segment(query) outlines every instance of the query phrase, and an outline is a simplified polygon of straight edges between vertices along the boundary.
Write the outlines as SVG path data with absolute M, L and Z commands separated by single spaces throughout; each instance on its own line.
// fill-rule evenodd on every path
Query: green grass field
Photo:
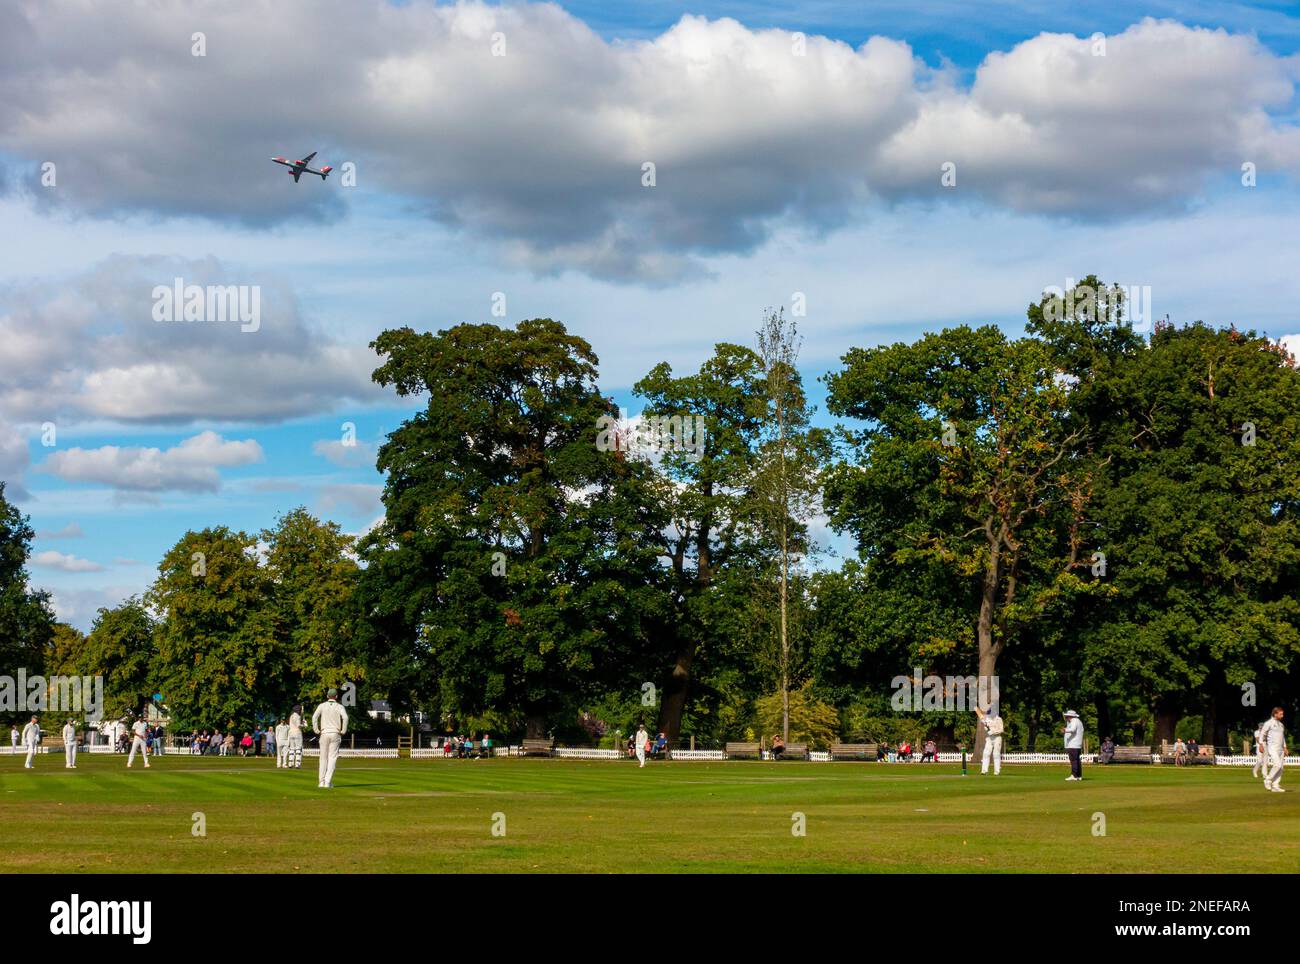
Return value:
M 316 789 L 316 760 L 307 758 L 301 771 L 276 770 L 271 760 L 164 755 L 149 770 L 125 768 L 125 757 L 82 754 L 77 771 L 64 770 L 62 756 L 49 754 L 26 772 L 20 757 L 0 756 L 0 871 L 7 872 L 922 872 L 1295 872 L 1300 858 L 1300 780 L 1289 794 L 1268 794 L 1246 768 L 1086 767 L 1084 783 L 1067 783 L 1065 766 L 1010 766 L 998 777 L 962 776 L 958 766 L 728 762 L 635 764 L 546 760 L 429 761 L 342 759 L 332 791 Z M 796 811 L 806 816 L 806 836 L 790 832 Z M 206 837 L 192 835 L 194 813 L 205 815 Z M 1105 814 L 1106 836 L 1093 836 L 1093 814 Z M 491 835 L 496 813 L 505 814 L 505 836 Z

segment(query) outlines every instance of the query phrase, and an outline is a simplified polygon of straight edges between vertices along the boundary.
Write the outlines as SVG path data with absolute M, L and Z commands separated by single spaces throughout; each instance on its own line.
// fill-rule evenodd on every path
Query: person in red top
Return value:
M 910 742 L 905 740 L 899 748 L 899 760 L 910 760 L 912 753 Z

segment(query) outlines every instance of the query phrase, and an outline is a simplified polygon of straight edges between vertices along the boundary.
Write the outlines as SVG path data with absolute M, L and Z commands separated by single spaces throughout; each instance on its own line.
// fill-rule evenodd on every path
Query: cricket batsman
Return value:
M 65 768 L 75 769 L 77 750 L 75 722 L 69 718 L 62 731 L 63 741 L 65 749 Z
M 286 768 L 301 768 L 303 745 L 302 727 L 303 728 L 302 708 L 301 704 L 295 704 L 289 718 L 287 727 L 288 733 L 286 755 Z
M 131 727 L 133 735 L 130 751 L 128 757 L 127 767 L 131 769 L 137 750 L 141 753 L 145 768 L 150 768 L 147 749 L 145 740 L 148 727 L 143 717 L 138 717 Z
M 1282 722 L 1284 711 L 1281 707 L 1274 707 L 1271 717 L 1260 729 L 1267 757 L 1267 762 L 1264 777 L 1265 788 L 1273 792 L 1286 792 L 1279 785 L 1284 766 L 1285 746 L 1285 729 Z
M 316 708 L 312 718 L 312 727 L 319 735 L 320 756 L 319 765 L 319 788 L 331 788 L 341 744 L 341 737 L 346 734 L 348 719 L 346 712 L 337 702 L 337 690 L 331 687 L 327 692 L 327 700 Z
M 287 768 L 289 750 L 288 745 L 289 727 L 282 717 L 275 728 L 276 762 L 277 768 Z
M 30 769 L 34 768 L 33 760 L 40 741 L 40 729 L 37 715 L 33 715 L 22 731 L 22 743 L 27 749 L 25 768 Z
M 995 709 L 991 707 L 987 714 L 976 705 L 975 711 L 986 732 L 986 738 L 983 750 L 981 774 L 989 773 L 990 759 L 992 759 L 994 775 L 1000 775 L 1004 722 Z

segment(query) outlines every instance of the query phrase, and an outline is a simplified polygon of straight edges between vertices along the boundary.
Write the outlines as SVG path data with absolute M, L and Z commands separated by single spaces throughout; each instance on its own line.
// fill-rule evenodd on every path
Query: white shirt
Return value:
M 1285 728 L 1281 721 L 1270 718 L 1261 728 L 1262 742 L 1270 753 L 1282 753 L 1285 748 Z
M 1066 749 L 1083 749 L 1084 728 L 1082 721 L 1076 717 L 1070 720 L 1066 727 L 1064 737 L 1064 745 Z
M 644 750 L 645 744 L 648 739 L 648 732 L 642 728 L 637 731 L 636 738 L 636 750 Z
M 289 729 L 288 725 L 282 723 L 275 726 L 275 740 L 277 744 L 287 743 Z
M 288 733 L 292 736 L 302 737 L 301 736 L 303 722 L 302 718 L 298 713 L 294 712 L 290 716 L 288 724 Z
M 983 718 L 982 722 L 989 736 L 1002 736 L 1004 729 L 1004 722 L 1000 716 L 995 716 L 987 715 Z
M 40 740 L 40 728 L 38 724 L 29 722 L 25 726 L 22 733 L 22 743 L 25 747 L 39 744 Z
M 319 733 L 324 734 L 336 733 L 340 735 L 346 734 L 348 718 L 345 710 L 336 701 L 328 700 L 316 708 L 312 720 L 312 728 Z
M 64 725 L 62 733 L 65 746 L 75 744 L 76 740 L 76 729 L 72 722 Z
M 146 736 L 147 728 L 147 724 L 142 720 L 138 720 L 131 726 L 136 738 L 142 739 Z

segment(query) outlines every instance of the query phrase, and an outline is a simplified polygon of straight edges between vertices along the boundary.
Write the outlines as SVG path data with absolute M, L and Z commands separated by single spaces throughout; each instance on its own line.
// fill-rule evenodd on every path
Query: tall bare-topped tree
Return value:
M 813 410 L 807 403 L 797 366 L 802 340 L 795 321 L 784 316 L 784 310 L 767 311 L 757 335 L 765 389 L 766 416 L 752 488 L 756 503 L 758 522 L 773 546 L 778 571 L 779 625 L 778 665 L 782 703 L 783 739 L 789 740 L 789 694 L 791 683 L 791 645 L 790 600 L 791 569 L 810 550 L 806 523 L 817 510 L 820 485 L 819 465 L 825 464 L 826 446 L 824 432 L 808 427 Z

